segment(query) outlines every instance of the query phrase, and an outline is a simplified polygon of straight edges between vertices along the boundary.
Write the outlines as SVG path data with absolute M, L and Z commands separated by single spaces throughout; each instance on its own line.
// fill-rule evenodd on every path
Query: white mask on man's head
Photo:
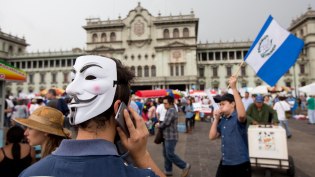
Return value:
M 92 118 L 104 112 L 110 108 L 112 104 L 114 97 L 117 85 L 117 70 L 115 61 L 111 59 L 105 57 L 90 55 L 86 56 L 82 56 L 77 58 L 75 63 L 73 67 L 72 78 L 72 82 L 66 87 L 66 92 L 73 97 L 72 101 L 69 105 L 71 112 L 71 116 L 70 120 L 71 124 L 79 124 Z

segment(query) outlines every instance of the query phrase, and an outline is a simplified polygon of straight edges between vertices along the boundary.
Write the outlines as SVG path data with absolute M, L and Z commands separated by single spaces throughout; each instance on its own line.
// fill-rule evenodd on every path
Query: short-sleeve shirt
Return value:
M 247 129 L 246 122 L 243 123 L 238 121 L 237 112 L 235 111 L 230 115 L 232 116 L 228 117 L 223 116 L 220 121 L 219 126 L 218 124 L 217 130 L 220 134 L 221 138 L 221 143 L 222 163 L 224 165 L 237 165 L 249 161 L 248 145 L 247 134 Z
M 117 152 L 116 146 L 111 142 L 99 139 L 93 140 L 63 140 L 57 150 L 53 152 L 53 154 L 45 157 L 25 170 L 20 174 L 20 177 L 39 176 L 71 177 L 96 177 L 100 176 L 105 177 L 111 177 L 115 176 L 124 177 L 156 177 L 152 170 L 148 169 L 141 169 L 127 164 Z
M 312 97 L 307 100 L 307 105 L 309 110 L 315 110 L 315 99 Z

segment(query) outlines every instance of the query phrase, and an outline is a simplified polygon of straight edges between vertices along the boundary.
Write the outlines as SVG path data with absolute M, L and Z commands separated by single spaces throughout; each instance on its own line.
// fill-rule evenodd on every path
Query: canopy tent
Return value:
M 152 98 L 163 97 L 169 95 L 175 97 L 173 98 L 178 98 L 182 97 L 182 93 L 178 91 L 174 90 L 166 89 L 162 89 L 158 90 L 139 90 L 135 92 L 135 95 L 141 98 Z
M 207 96 L 206 92 L 203 90 L 191 90 L 189 93 L 190 96 Z M 212 89 L 213 90 L 209 90 L 211 95 L 214 96 L 218 94 L 218 92 L 216 90 Z
M 315 95 L 315 83 L 313 83 L 308 85 L 307 85 L 300 88 L 299 87 L 299 91 L 305 93 L 309 95 Z
M 258 86 L 254 88 L 249 92 L 252 94 L 268 94 L 268 86 L 266 85 L 262 85 Z

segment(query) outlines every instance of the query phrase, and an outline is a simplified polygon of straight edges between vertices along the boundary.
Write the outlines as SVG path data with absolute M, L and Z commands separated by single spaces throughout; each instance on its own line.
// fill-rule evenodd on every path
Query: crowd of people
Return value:
M 204 97 L 186 97 L 175 99 L 173 95 L 157 98 L 142 99 L 130 93 L 130 85 L 134 76 L 132 72 L 118 60 L 100 56 L 88 55 L 78 57 L 74 65 L 72 82 L 68 85 L 64 97 L 57 98 L 56 89 L 49 89 L 45 97 L 36 97 L 29 100 L 23 99 L 12 100 L 6 96 L 4 116 L 4 126 L 9 128 L 6 137 L 6 145 L 0 150 L 0 174 L 6 176 L 109 176 L 151 176 L 173 176 L 173 164 L 182 170 L 182 177 L 187 177 L 193 165 L 182 159 L 175 151 L 179 137 L 178 130 L 179 114 L 183 115 L 187 135 L 193 133 L 197 116 L 202 121 L 212 120 L 209 136 L 211 140 L 221 138 L 222 148 L 222 157 L 217 170 L 217 176 L 251 176 L 251 168 L 248 151 L 247 128 L 249 124 L 279 124 L 284 127 L 288 138 L 293 137 L 287 121 L 289 111 L 291 117 L 295 116 L 297 108 L 304 111 L 308 110 L 309 124 L 315 124 L 315 103 L 313 95 L 307 99 L 304 95 L 297 99 L 289 95 L 280 94 L 273 98 L 267 95 L 251 95 L 247 91 L 242 98 L 237 88 L 237 76 L 232 76 L 229 81 L 233 94 L 225 93 L 215 96 L 212 103 L 210 98 Z M 149 135 L 155 135 L 157 130 L 161 131 L 164 139 L 162 144 L 163 148 L 164 166 L 162 171 L 154 162 L 147 148 L 147 140 Z M 122 102 L 130 106 L 122 112 L 129 135 L 125 134 L 123 128 L 114 120 Z M 204 106 L 210 112 L 196 111 L 196 102 Z M 214 110 L 214 104 L 219 104 L 219 109 Z

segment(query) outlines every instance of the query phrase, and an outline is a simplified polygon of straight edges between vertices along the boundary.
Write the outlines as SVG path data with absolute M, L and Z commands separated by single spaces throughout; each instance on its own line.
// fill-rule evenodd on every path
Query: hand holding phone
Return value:
M 121 128 L 128 138 L 130 137 L 130 134 L 127 126 L 125 121 L 124 114 L 124 110 L 127 109 L 128 111 L 126 104 L 123 102 L 121 102 L 116 115 L 115 118 L 116 121 L 120 128 Z M 130 115 L 131 117 L 131 114 Z

